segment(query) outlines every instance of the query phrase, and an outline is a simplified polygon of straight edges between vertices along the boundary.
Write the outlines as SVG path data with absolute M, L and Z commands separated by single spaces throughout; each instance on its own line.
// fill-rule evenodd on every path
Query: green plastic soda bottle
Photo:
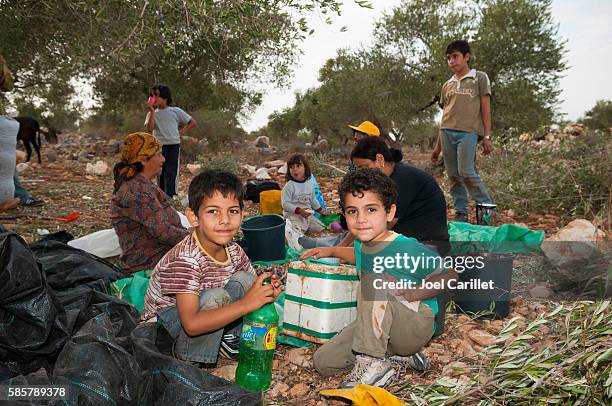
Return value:
M 269 388 L 272 380 L 272 365 L 274 353 L 276 346 L 276 337 L 278 329 L 279 317 L 273 302 L 263 306 L 259 309 L 244 316 L 240 340 L 239 355 L 239 363 L 236 372 L 236 384 L 245 389 L 253 391 L 261 391 Z M 266 278 L 263 283 L 270 283 L 270 278 Z

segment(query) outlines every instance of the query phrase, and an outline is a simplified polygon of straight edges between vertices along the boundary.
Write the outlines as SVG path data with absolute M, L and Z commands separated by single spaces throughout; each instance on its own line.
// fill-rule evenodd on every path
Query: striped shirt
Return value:
M 140 318 L 141 321 L 153 321 L 159 311 L 165 308 L 176 304 L 175 293 L 191 293 L 197 295 L 204 289 L 223 287 L 234 273 L 240 271 L 250 272 L 255 275 L 255 272 L 245 253 L 238 244 L 231 242 L 225 247 L 228 259 L 224 264 L 215 260 L 201 247 L 195 232 L 186 237 L 167 253 L 159 262 L 152 273 L 145 298 L 143 311 Z

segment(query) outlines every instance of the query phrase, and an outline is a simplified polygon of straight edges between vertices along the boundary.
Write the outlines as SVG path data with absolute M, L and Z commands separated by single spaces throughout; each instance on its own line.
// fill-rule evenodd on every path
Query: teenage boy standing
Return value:
M 468 221 L 468 192 L 477 203 L 493 203 L 489 192 L 477 172 L 475 166 L 476 151 L 479 137 L 483 137 L 483 154 L 489 154 L 493 148 L 491 141 L 491 89 L 487 74 L 469 67 L 471 52 L 468 42 L 463 40 L 456 40 L 449 44 L 446 51 L 448 64 L 454 74 L 442 87 L 440 104 L 443 109 L 439 142 L 432 155 L 432 159 L 437 159 L 441 147 L 447 172 L 451 183 L 450 191 L 454 201 L 455 221 Z

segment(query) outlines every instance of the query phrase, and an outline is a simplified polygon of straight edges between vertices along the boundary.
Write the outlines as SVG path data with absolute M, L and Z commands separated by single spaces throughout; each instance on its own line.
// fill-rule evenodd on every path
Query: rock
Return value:
M 315 151 L 320 152 L 327 151 L 329 148 L 329 142 L 325 139 L 321 139 L 312 146 Z
M 186 167 L 191 174 L 195 176 L 196 175 L 200 173 L 202 169 L 200 164 L 187 164 Z
M 270 155 L 274 154 L 275 151 L 276 150 L 270 147 L 262 147 L 264 148 L 259 148 L 259 152 L 263 155 Z
M 456 377 L 466 374 L 466 373 L 471 372 L 466 363 L 458 361 L 446 365 L 443 369 L 442 374 L 443 376 Z
M 496 334 L 499 334 L 502 330 L 504 326 L 504 321 L 502 320 L 492 320 L 489 326 L 492 331 Z
M 309 386 L 303 383 L 298 383 L 298 384 L 292 387 L 289 391 L 289 395 L 293 398 L 300 398 L 307 394 L 310 390 Z
M 241 168 L 246 170 L 249 174 L 250 176 L 254 176 L 257 168 L 255 166 L 247 164 L 244 164 L 240 166 Z
M 265 167 L 270 168 L 276 167 L 277 168 L 282 166 L 286 164 L 285 161 L 281 160 L 273 160 L 275 161 L 271 161 L 264 163 Z
M 537 284 L 530 289 L 529 288 L 529 293 L 532 297 L 545 299 L 549 298 L 553 295 L 553 291 L 549 288 L 548 284 L 542 283 L 541 284 Z
M 562 271 L 559 276 L 561 279 L 570 281 L 580 279 L 581 275 L 571 275 L 576 268 L 584 265 L 584 263 L 593 258 L 600 256 L 601 252 L 595 242 L 604 240 L 605 236 L 604 232 L 593 225 L 590 221 L 583 219 L 576 219 L 571 222 L 545 241 L 541 248 L 545 256 L 550 263 Z
M 448 349 L 444 346 L 442 344 L 436 343 L 430 343 L 424 350 L 431 354 L 436 354 L 443 355 L 447 353 Z
M 81 151 L 78 153 L 77 160 L 80 162 L 87 162 L 91 160 L 91 157 L 92 159 L 94 155 L 88 151 Z
M 256 179 L 272 179 L 267 169 L 265 168 L 259 168 L 255 173 L 255 175 L 254 175 Z
M 107 143 L 103 150 L 107 154 L 116 154 L 120 152 L 124 141 L 111 139 Z
M 198 140 L 198 146 L 200 149 L 204 149 L 205 148 L 209 145 L 209 141 L 205 138 Z
M 32 169 L 32 167 L 27 163 L 23 162 L 16 165 L 16 170 L 18 174 L 20 174 L 28 171 Z
M 270 146 L 270 142 L 269 137 L 265 136 L 260 136 L 256 138 L 255 142 L 255 146 L 261 148 L 265 148 Z
M 466 356 L 468 357 L 476 354 L 476 352 L 469 341 L 465 340 L 460 340 L 460 342 L 458 346 L 457 347 L 460 354 L 461 355 Z
M 553 236 L 545 240 L 548 241 L 597 241 L 605 239 L 605 233 L 593 225 L 590 221 L 583 219 L 577 219 L 572 221 Z
M 18 150 L 16 150 L 16 162 L 23 162 L 26 160 L 27 156 L 27 155 L 24 151 Z
M 276 398 L 280 396 L 283 397 L 287 397 L 290 387 L 286 383 L 281 381 L 282 382 L 276 382 L 272 387 L 267 393 L 270 399 L 271 398 Z
M 46 155 L 46 158 L 48 162 L 56 162 L 58 158 L 58 154 L 56 151 L 52 150 L 50 151 L 48 151 Z
M 91 175 L 102 176 L 103 176 L 109 173 L 110 169 L 107 163 L 103 161 L 99 160 L 94 163 L 96 164 L 87 163 L 86 168 L 86 173 Z
M 562 133 L 570 135 L 577 136 L 583 135 L 585 131 L 585 126 L 582 124 L 569 124 L 563 129 Z
M 285 164 L 278 169 L 278 174 L 283 176 L 287 174 L 287 165 Z
M 297 348 L 289 350 L 286 354 L 286 357 L 289 362 L 295 365 L 303 367 L 310 367 L 310 357 L 308 348 Z
M 444 364 L 447 364 L 451 361 L 451 357 L 448 355 L 441 355 L 437 357 L 440 362 Z
M 485 347 L 491 345 L 495 342 L 496 338 L 491 334 L 481 330 L 472 330 L 467 333 L 470 339 L 476 343 L 480 345 Z
M 211 373 L 216 376 L 227 380 L 233 383 L 235 379 L 235 375 L 237 367 L 237 363 L 233 363 L 235 364 L 230 364 L 215 368 L 211 370 Z

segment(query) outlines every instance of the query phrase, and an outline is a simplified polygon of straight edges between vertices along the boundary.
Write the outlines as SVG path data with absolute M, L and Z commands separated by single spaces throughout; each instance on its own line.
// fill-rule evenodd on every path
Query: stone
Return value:
M 21 174 L 26 172 L 32 169 L 32 167 L 27 163 L 23 162 L 16 165 L 16 170 L 18 174 Z
M 289 391 L 290 387 L 286 383 L 281 381 L 282 382 L 276 382 L 272 387 L 267 393 L 267 396 L 269 396 L 269 398 L 276 398 L 280 396 L 283 397 L 287 397 L 287 392 Z
M 248 172 L 250 176 L 254 176 L 256 172 L 257 169 L 256 166 L 251 165 L 247 164 L 244 164 L 240 166 L 240 167 Z
M 549 288 L 548 284 L 543 283 L 541 284 L 537 284 L 530 289 L 529 288 L 529 293 L 532 297 L 545 299 L 549 298 L 553 295 L 553 291 Z
M 442 376 L 457 377 L 463 375 L 469 372 L 470 370 L 467 364 L 463 362 L 459 361 L 455 361 L 445 366 L 442 371 Z
M 290 350 L 286 353 L 286 357 L 288 361 L 292 364 L 303 367 L 310 367 L 310 356 L 308 348 L 296 348 Z
M 235 364 L 230 364 L 215 368 L 211 370 L 211 373 L 216 376 L 227 380 L 233 383 L 235 379 L 235 375 L 237 367 L 237 363 L 233 363 Z
M 590 221 L 583 219 L 576 219 L 571 222 L 545 241 L 541 248 L 547 260 L 554 266 L 560 269 L 563 273 L 558 276 L 568 280 L 572 280 L 581 275 L 571 275 L 577 267 L 583 266 L 585 262 L 593 258 L 600 256 L 601 252 L 597 246 L 596 242 L 601 241 L 605 239 L 605 233 L 590 222 Z
M 256 179 L 272 179 L 272 178 L 266 168 L 258 168 L 254 175 Z
M 91 175 L 102 176 L 103 176 L 109 173 L 110 169 L 108 164 L 103 161 L 99 160 L 94 163 L 95 164 L 90 163 L 87 163 L 86 168 L 86 173 Z
M 484 347 L 491 345 L 495 342 L 496 338 L 491 334 L 481 330 L 472 330 L 467 333 L 470 339 L 476 343 Z
M 87 162 L 91 160 L 92 157 L 95 156 L 88 151 L 80 151 L 77 156 L 77 160 L 80 162 Z
M 329 150 L 329 143 L 326 139 L 322 139 L 318 141 L 312 146 L 315 151 L 320 152 L 326 151 Z
M 58 154 L 56 151 L 52 150 L 50 151 L 48 151 L 46 155 L 46 158 L 48 162 L 56 162 L 58 159 Z
M 307 385 L 303 383 L 298 383 L 298 384 L 292 387 L 289 391 L 289 395 L 293 398 L 300 398 L 304 396 L 310 391 L 310 387 Z
M 264 167 L 271 168 L 275 167 L 277 168 L 282 166 L 286 164 L 286 162 L 282 160 L 276 160 L 272 161 L 269 161 L 264 164 L 266 166 Z
M 26 160 L 27 156 L 27 155 L 24 151 L 18 150 L 16 150 L 16 162 L 23 162 Z
M 195 176 L 196 175 L 200 173 L 202 169 L 200 164 L 187 164 L 186 167 L 191 174 Z
M 270 142 L 269 137 L 265 136 L 260 136 L 256 138 L 255 142 L 255 146 L 261 148 L 265 148 L 270 146 Z
M 285 164 L 278 169 L 278 174 L 283 176 L 287 174 L 287 165 Z
M 545 241 L 597 241 L 605 239 L 605 233 L 597 228 L 589 221 L 585 219 L 577 219 L 572 221 L 560 230 L 554 235 Z
M 124 141 L 111 139 L 107 143 L 103 150 L 107 154 L 116 154 L 120 152 Z

